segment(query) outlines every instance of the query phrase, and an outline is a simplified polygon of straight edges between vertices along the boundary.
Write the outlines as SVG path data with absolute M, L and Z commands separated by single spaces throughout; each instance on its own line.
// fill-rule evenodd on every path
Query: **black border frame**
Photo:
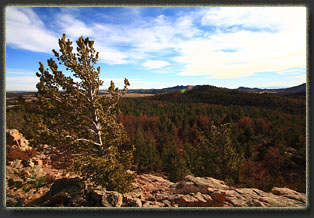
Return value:
M 2 44 L 0 48 L 1 53 L 0 70 L 0 97 L 1 101 L 0 114 L 0 127 L 1 163 L 0 173 L 1 177 L 0 182 L 0 208 L 1 217 L 5 216 L 24 216 L 28 217 L 45 216 L 69 216 L 73 215 L 80 216 L 109 216 L 157 216 L 161 215 L 180 216 L 213 216 L 248 216 L 257 215 L 274 216 L 278 217 L 283 216 L 293 216 L 304 217 L 311 216 L 313 212 L 313 191 L 311 186 L 313 181 L 312 168 L 313 149 L 312 148 L 312 139 L 313 123 L 312 125 L 313 104 L 312 69 L 312 64 L 311 60 L 313 51 L 312 38 L 313 16 L 311 0 L 290 0 L 280 1 L 262 0 L 258 1 L 250 0 L 240 0 L 236 1 L 228 0 L 192 0 L 188 1 L 164 0 L 105 0 L 66 0 L 62 1 L 58 0 L 1 0 L 0 4 L 1 18 L 1 27 L 2 33 L 0 37 Z M 307 167 L 307 183 L 308 181 L 307 196 L 308 205 L 306 209 L 287 208 L 283 209 L 273 208 L 217 208 L 213 209 L 201 208 L 180 208 L 176 209 L 172 208 L 167 209 L 141 208 L 120 208 L 116 209 L 112 208 L 84 208 L 80 209 L 76 208 L 5 208 L 5 193 L 4 189 L 5 181 L 5 117 L 5 94 L 6 92 L 5 85 L 5 6 L 224 6 L 226 5 L 237 5 L 276 6 L 280 5 L 287 6 L 303 6 L 307 7 L 307 113 Z

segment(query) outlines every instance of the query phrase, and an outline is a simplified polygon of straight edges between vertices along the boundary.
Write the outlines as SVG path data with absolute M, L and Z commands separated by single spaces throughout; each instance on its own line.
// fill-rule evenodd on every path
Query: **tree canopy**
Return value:
M 38 90 L 37 96 L 40 107 L 41 123 L 39 127 L 41 130 L 40 137 L 45 136 L 47 143 L 61 149 L 71 151 L 74 169 L 87 179 L 93 180 L 97 183 L 105 186 L 109 189 L 116 190 L 123 192 L 130 190 L 133 176 L 128 170 L 131 166 L 132 160 L 133 147 L 126 144 L 126 134 L 123 125 L 117 122 L 117 114 L 120 112 L 117 106 L 121 98 L 126 92 L 130 82 L 125 78 L 123 90 L 119 90 L 112 81 L 108 90 L 111 95 L 99 95 L 99 90 L 103 83 L 99 76 L 100 74 L 100 67 L 96 67 L 99 53 L 94 48 L 94 42 L 88 38 L 80 37 L 76 42 L 77 46 L 76 48 L 77 52 L 73 51 L 72 41 L 64 35 L 59 41 L 60 51 L 52 50 L 59 64 L 52 58 L 47 60 L 49 68 L 45 69 L 44 65 L 40 62 L 39 73 L 35 73 L 41 81 L 36 86 Z M 58 64 L 64 67 L 74 75 L 68 77 L 59 69 Z

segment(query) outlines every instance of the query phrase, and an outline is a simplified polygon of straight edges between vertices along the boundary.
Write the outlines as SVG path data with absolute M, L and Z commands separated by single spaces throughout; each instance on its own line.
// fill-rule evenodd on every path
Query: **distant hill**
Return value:
M 266 89 L 254 88 L 242 87 L 242 86 L 237 89 L 237 90 L 242 91 L 259 92 L 279 93 L 285 93 L 289 92 L 290 93 L 295 92 L 293 93 L 302 92 L 306 92 L 306 83 L 304 83 L 300 85 L 287 88 L 271 89 Z
M 295 99 L 289 98 L 279 95 L 275 93 L 266 92 L 246 91 L 234 89 L 219 88 L 214 86 L 205 85 L 203 86 L 199 86 L 185 92 L 176 91 L 165 93 L 158 94 L 150 98 L 155 99 L 153 100 L 169 101 L 181 103 L 201 103 L 223 105 L 227 106 L 231 105 L 248 106 L 254 106 L 269 109 L 281 110 L 283 112 L 294 113 L 298 113 L 305 114 L 305 99 Z M 281 94 L 296 93 L 291 91 L 296 88 L 292 87 L 285 91 L 281 91 Z
M 176 91 L 187 90 L 198 87 L 199 85 L 194 86 L 190 85 L 185 86 L 183 85 L 176 85 L 178 86 L 164 88 L 160 89 L 129 89 L 128 92 L 131 93 L 155 94 L 162 93 L 171 92 Z
M 303 84 L 296 86 L 288 88 L 283 89 L 279 89 L 280 92 L 297 92 L 306 91 L 306 83 L 303 83 Z
M 296 93 L 300 94 L 305 97 L 306 89 L 306 82 L 302 84 L 297 86 L 287 88 L 275 89 L 270 89 L 252 88 L 244 87 L 242 86 L 234 90 L 260 93 L 274 93 L 284 95 L 291 95 L 292 93 Z M 185 90 L 189 90 L 197 88 L 201 86 L 202 85 L 193 85 L 195 86 L 189 85 L 185 85 L 187 86 L 181 85 L 176 85 L 178 86 L 164 88 L 160 89 L 129 89 L 128 92 L 131 93 L 137 93 L 154 94 L 158 94 L 162 93 L 178 91 Z M 227 90 L 231 90 L 233 89 L 229 89 Z

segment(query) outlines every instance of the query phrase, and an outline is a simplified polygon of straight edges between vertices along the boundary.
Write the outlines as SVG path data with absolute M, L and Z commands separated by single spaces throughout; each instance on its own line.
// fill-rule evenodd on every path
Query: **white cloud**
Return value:
M 6 7 L 6 43 L 15 47 L 32 51 L 50 53 L 52 49 L 57 47 L 57 38 L 54 33 L 46 29 L 43 23 L 39 17 L 29 8 Z
M 243 25 L 244 27 L 261 28 L 268 28 L 276 30 L 283 28 L 286 28 L 291 25 L 299 25 L 304 21 L 305 7 L 248 7 L 235 6 L 231 7 L 226 7 L 214 8 L 206 11 L 204 15 L 201 20 L 202 25 L 210 25 L 227 27 L 235 25 Z
M 145 61 L 143 64 L 143 66 L 149 69 L 155 69 L 162 68 L 166 66 L 170 65 L 170 63 L 166 61 L 158 60 L 148 60 L 150 61 Z
M 306 80 L 306 75 L 304 74 L 305 75 L 301 75 L 290 77 L 288 78 L 291 79 L 299 79 L 299 81 L 301 81 L 305 82 Z
M 167 53 L 169 49 L 176 49 L 181 37 L 186 37 L 191 38 L 198 30 L 193 25 L 193 18 L 188 15 L 181 16 L 172 21 L 169 17 L 162 15 L 154 19 L 149 19 L 141 20 L 140 13 L 140 9 L 129 10 L 128 13 L 133 14 L 136 19 L 132 25 L 123 23 L 117 25 L 106 23 L 102 23 L 101 19 L 91 24 L 82 21 L 79 17 L 79 11 L 84 9 L 75 8 L 74 11 L 70 8 L 63 8 L 51 18 L 51 22 L 55 22 L 58 29 L 51 33 L 44 24 L 31 8 L 14 8 L 12 7 L 7 9 L 7 24 L 8 30 L 7 36 L 9 44 L 17 47 L 33 51 L 38 51 L 51 53 L 52 48 L 57 48 L 57 42 L 63 32 L 74 42 L 81 35 L 95 40 L 95 49 L 100 52 L 100 62 L 110 64 L 124 64 L 154 57 L 158 54 Z
M 137 8 L 129 8 L 134 15 L 132 19 L 132 25 L 122 23 L 118 25 L 102 23 L 101 19 L 91 24 L 82 21 L 79 16 L 80 7 L 76 12 L 71 14 L 69 10 L 61 10 L 52 20 L 56 18 L 59 33 L 50 32 L 31 8 L 19 8 L 7 7 L 7 43 L 20 48 L 51 53 L 51 49 L 57 45 L 57 36 L 60 37 L 60 32 L 64 32 L 75 41 L 79 35 L 88 36 L 95 41 L 95 48 L 99 53 L 100 63 L 113 64 L 144 63 L 142 65 L 148 69 L 158 69 L 169 65 L 169 60 L 162 58 L 167 55 L 187 68 L 178 75 L 203 75 L 213 78 L 235 78 L 252 75 L 256 72 L 272 71 L 280 73 L 290 68 L 305 67 L 306 63 L 306 7 L 238 7 L 206 8 L 172 17 L 162 15 L 153 19 L 141 19 L 141 10 Z M 233 27 L 232 31 L 226 31 L 225 27 Z M 200 22 L 203 26 L 195 26 Z M 234 29 L 234 25 L 240 26 Z M 234 52 L 226 52 L 230 49 Z
M 300 68 L 300 67 L 298 68 L 292 68 L 286 69 L 282 71 L 277 72 L 278 74 L 285 75 L 297 75 L 305 73 L 306 71 L 305 66 L 304 68 Z
M 15 91 L 23 89 L 21 90 L 25 91 L 36 91 L 36 85 L 39 81 L 39 79 L 40 78 L 36 77 L 34 72 L 30 72 L 13 70 L 14 71 L 10 70 L 6 72 L 6 90 L 9 91 Z
M 59 14 L 57 17 L 57 21 L 60 26 L 64 32 L 65 33 L 66 33 L 68 37 L 77 39 L 78 37 L 82 36 L 86 37 L 91 36 L 94 34 L 92 28 L 88 27 L 86 24 L 79 20 L 74 18 L 71 14 L 66 14 Z
M 6 77 L 7 84 L 8 83 L 35 83 L 39 82 L 39 78 L 37 77 L 26 76 L 22 77 Z
M 6 75 L 22 75 L 26 76 L 29 75 L 35 75 L 35 72 L 27 72 L 22 70 L 20 71 L 8 71 L 7 70 Z
M 83 22 L 77 19 L 70 14 L 71 10 L 61 10 L 61 13 L 57 14 L 55 22 L 59 28 L 57 33 L 48 30 L 43 22 L 37 14 L 30 8 L 26 8 L 7 7 L 6 12 L 6 43 L 12 46 L 23 49 L 36 52 L 43 52 L 51 54 L 52 49 L 58 48 L 58 38 L 60 38 L 62 33 L 66 33 L 67 37 L 71 38 L 72 41 L 76 41 L 79 36 L 94 38 L 96 51 L 99 51 L 99 58 L 100 62 L 111 64 L 122 64 L 127 63 L 127 54 L 109 46 L 107 41 L 113 42 L 115 38 L 117 42 L 127 38 L 120 37 L 116 34 L 114 29 L 108 31 L 111 31 L 111 39 L 108 40 L 102 32 L 104 30 L 103 26 L 97 24 L 90 26 L 88 26 Z M 75 43 L 72 44 L 75 48 Z
M 21 90 L 21 87 L 23 91 L 36 91 L 36 85 L 39 81 L 38 77 L 28 76 L 7 76 L 6 79 L 6 90 L 9 91 L 14 91 Z M 24 75 L 26 75 L 25 72 Z
M 11 84 L 6 84 L 6 91 L 37 91 L 35 84 L 31 83 L 22 83 L 24 84 L 18 83 L 13 83 Z
M 125 54 L 127 53 L 120 52 L 119 50 L 112 49 L 108 47 L 103 47 L 102 45 L 98 45 L 98 43 L 95 43 L 95 48 L 99 53 L 99 61 L 103 63 L 112 64 L 125 64 L 129 62 L 125 59 L 129 57 Z
M 254 9 L 246 8 L 224 8 L 219 10 L 217 9 L 212 16 L 205 15 L 203 23 L 211 21 L 208 18 L 213 18 L 212 25 L 224 25 L 241 24 L 253 27 L 255 22 L 255 27 L 261 27 L 272 26 L 271 19 L 274 18 L 275 28 L 278 22 L 282 24 L 274 31 L 264 32 L 244 30 L 240 30 L 233 32 L 222 32 L 218 31 L 207 39 L 191 40 L 180 44 L 181 55 L 174 59 L 180 63 L 185 64 L 186 70 L 178 74 L 181 75 L 205 75 L 220 79 L 229 78 L 237 78 L 245 76 L 249 76 L 257 72 L 270 72 L 281 71 L 289 68 L 304 67 L 306 64 L 306 31 L 305 26 L 306 22 L 305 15 L 305 8 L 297 8 L 294 12 L 290 7 L 288 11 L 281 8 L 266 10 L 265 14 L 272 15 L 271 18 L 265 18 L 267 21 L 258 22 L 258 18 L 261 19 L 263 8 Z M 290 18 L 286 20 L 292 14 L 297 17 L 295 22 Z M 224 52 L 223 49 L 230 49 L 235 50 L 232 52 Z M 276 11 L 279 17 L 274 16 Z M 287 24 L 291 21 L 291 26 Z M 239 9 L 239 14 L 236 13 Z

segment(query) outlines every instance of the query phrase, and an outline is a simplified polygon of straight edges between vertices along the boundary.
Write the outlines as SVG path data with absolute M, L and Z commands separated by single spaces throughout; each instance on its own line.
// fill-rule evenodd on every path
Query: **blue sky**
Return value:
M 253 87 L 287 87 L 297 85 L 306 82 L 306 7 L 244 7 L 231 7 L 6 7 L 6 89 L 10 91 L 35 90 L 38 79 L 35 74 L 38 70 L 40 60 L 47 67 L 47 59 L 53 57 L 52 49 L 58 50 L 58 39 L 62 37 L 63 33 L 74 42 L 81 36 L 88 37 L 95 41 L 94 47 L 99 53 L 99 65 L 101 69 L 100 77 L 104 82 L 102 89 L 108 88 L 112 79 L 118 87 L 122 87 L 124 78 L 128 78 L 131 84 L 130 89 L 145 88 L 162 88 L 180 85 L 200 85 L 207 84 L 220 87 L 235 88 L 240 86 Z

